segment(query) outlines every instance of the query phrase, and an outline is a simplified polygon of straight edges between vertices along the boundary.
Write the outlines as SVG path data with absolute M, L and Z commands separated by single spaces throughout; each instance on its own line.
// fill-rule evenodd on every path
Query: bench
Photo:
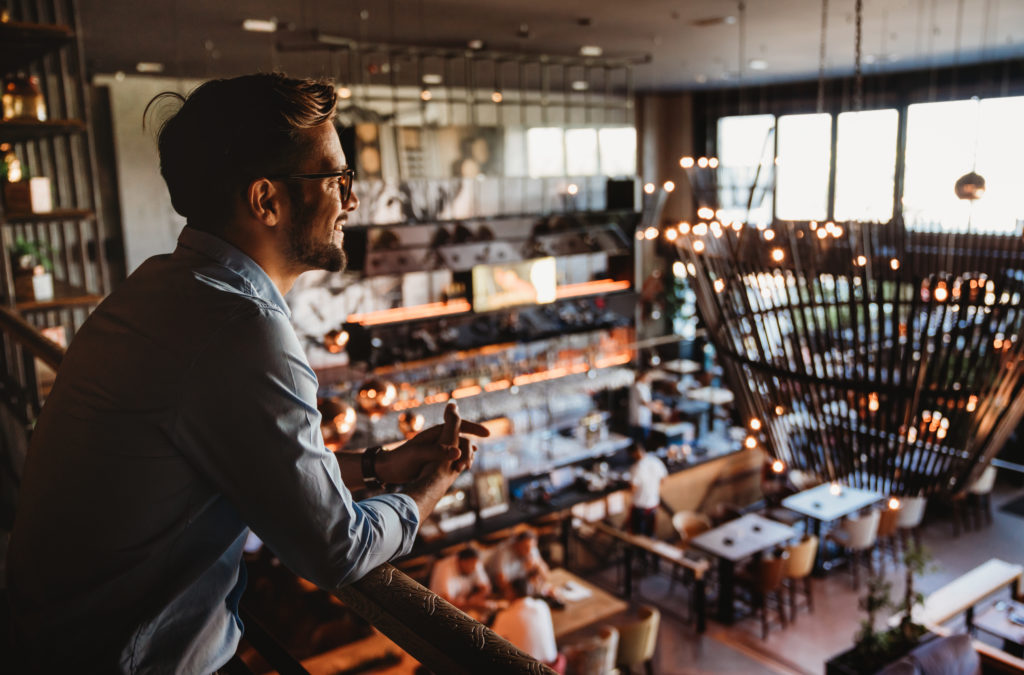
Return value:
M 968 631 L 972 629 L 974 607 L 985 598 L 1003 588 L 1013 585 L 1012 593 L 1015 598 L 1019 596 L 1024 575 L 1024 567 L 993 558 L 948 583 L 927 596 L 924 603 L 913 610 L 913 620 L 937 635 L 944 636 L 952 634 L 952 630 L 941 625 L 963 612 Z M 1015 672 L 1024 671 L 1024 660 L 1013 656 L 1002 650 L 975 639 L 972 646 L 985 660 L 998 668 Z M 902 612 L 890 618 L 889 625 L 895 627 L 902 621 Z
M 961 613 L 968 613 L 967 622 L 970 627 L 974 606 L 986 597 L 1009 585 L 1014 583 L 1013 596 L 1018 597 L 1021 591 L 1021 581 L 1024 576 L 1024 567 L 993 558 L 969 571 L 928 595 L 923 604 L 914 608 L 912 617 L 916 623 L 927 627 L 942 624 Z M 889 622 L 892 626 L 898 625 L 903 617 L 898 614 L 892 617 Z
M 638 550 L 652 554 L 687 573 L 692 574 L 694 581 L 694 594 L 693 601 L 698 634 L 706 630 L 705 585 L 704 577 L 711 564 L 706 560 L 694 560 L 686 557 L 684 550 L 677 546 L 645 535 L 637 535 L 614 527 L 603 522 L 597 521 L 585 525 L 596 531 L 617 540 L 626 545 L 626 556 L 624 561 L 625 577 L 625 594 L 628 599 L 632 597 L 632 552 Z

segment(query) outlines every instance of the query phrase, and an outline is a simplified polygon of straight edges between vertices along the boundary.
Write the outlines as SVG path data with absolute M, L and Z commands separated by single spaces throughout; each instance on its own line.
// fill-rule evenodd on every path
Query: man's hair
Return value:
M 510 583 L 510 589 L 515 599 L 528 597 L 532 595 L 532 585 L 528 578 L 524 577 L 519 577 L 514 579 Z
M 457 555 L 458 560 L 474 560 L 479 559 L 480 555 L 478 550 L 472 546 L 467 546 L 459 551 Z
M 536 540 L 537 537 L 535 532 L 531 529 L 526 529 L 521 531 L 515 536 L 514 541 L 517 542 L 521 542 L 527 540 Z
M 149 102 L 146 115 L 153 105 L 171 101 L 178 104 L 177 109 L 162 121 L 157 134 L 161 173 L 167 184 L 173 207 L 193 224 L 209 225 L 229 215 L 232 193 L 240 193 L 253 179 L 268 175 L 293 173 L 309 147 L 302 142 L 300 131 L 321 125 L 334 117 L 337 95 L 332 84 L 322 81 L 289 78 L 278 72 L 207 81 L 186 96 L 173 92 L 164 92 Z

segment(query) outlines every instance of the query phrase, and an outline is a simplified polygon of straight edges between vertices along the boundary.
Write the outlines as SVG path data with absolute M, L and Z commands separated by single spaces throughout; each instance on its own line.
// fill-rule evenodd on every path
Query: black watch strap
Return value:
M 380 480 L 376 470 L 376 459 L 384 450 L 382 446 L 375 446 L 366 449 L 362 455 L 361 462 L 362 478 L 365 486 L 381 489 L 385 489 L 385 484 Z

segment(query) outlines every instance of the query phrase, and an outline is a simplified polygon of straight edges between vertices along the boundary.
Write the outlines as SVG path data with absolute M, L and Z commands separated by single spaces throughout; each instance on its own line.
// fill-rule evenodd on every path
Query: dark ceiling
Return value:
M 80 8 L 86 58 L 91 73 L 135 73 L 139 61 L 162 63 L 163 75 L 200 78 L 279 68 L 296 75 L 332 75 L 344 68 L 343 57 L 323 51 L 298 53 L 276 50 L 277 43 L 308 42 L 310 31 L 358 41 L 447 47 L 462 51 L 473 38 L 484 41 L 485 49 L 527 55 L 575 55 L 584 44 L 601 46 L 605 57 L 637 59 L 634 85 L 641 90 L 679 90 L 809 78 L 818 76 L 823 0 L 746 0 L 744 12 L 739 3 L 726 0 L 615 0 L 384 0 L 379 2 L 311 0 L 292 2 L 257 0 L 214 2 L 207 0 L 172 0 L 160 3 L 137 0 L 82 0 Z M 1024 57 L 1024 0 L 863 0 L 863 64 L 866 73 Z M 830 76 L 852 73 L 854 58 L 854 0 L 828 0 L 825 65 Z M 281 28 L 274 34 L 246 32 L 241 27 L 244 18 L 276 19 Z

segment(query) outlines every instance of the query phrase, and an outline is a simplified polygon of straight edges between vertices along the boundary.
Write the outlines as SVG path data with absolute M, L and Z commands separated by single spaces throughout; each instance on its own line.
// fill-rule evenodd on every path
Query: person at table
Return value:
M 529 580 L 520 576 L 509 585 L 511 605 L 498 612 L 492 625 L 492 630 L 539 661 L 553 668 L 556 672 L 563 673 L 565 668 L 565 657 L 558 652 L 555 639 L 554 628 L 550 609 L 547 603 L 531 596 L 532 589 Z
M 549 579 L 550 569 L 539 552 L 536 533 L 528 529 L 522 531 L 500 546 L 489 559 L 485 569 L 501 593 L 507 596 L 511 594 L 513 583 L 521 578 L 531 584 L 536 594 L 551 595 Z
M 484 569 L 478 550 L 472 546 L 468 546 L 455 554 L 442 559 L 435 564 L 430 581 L 430 589 L 458 608 L 474 616 L 483 616 L 493 609 L 493 604 L 489 597 L 492 591 L 492 585 Z
M 634 382 L 629 391 L 629 411 L 631 436 L 638 442 L 645 442 L 650 434 L 652 425 L 656 419 L 660 421 L 670 417 L 670 411 L 665 404 L 654 398 L 652 387 L 653 370 L 648 369 L 637 372 Z
M 630 479 L 632 498 L 630 521 L 631 531 L 635 534 L 651 536 L 654 531 L 656 510 L 660 504 L 661 483 L 668 473 L 664 463 L 656 456 L 647 452 L 643 445 L 636 443 L 629 452 L 633 462 L 630 472 Z

